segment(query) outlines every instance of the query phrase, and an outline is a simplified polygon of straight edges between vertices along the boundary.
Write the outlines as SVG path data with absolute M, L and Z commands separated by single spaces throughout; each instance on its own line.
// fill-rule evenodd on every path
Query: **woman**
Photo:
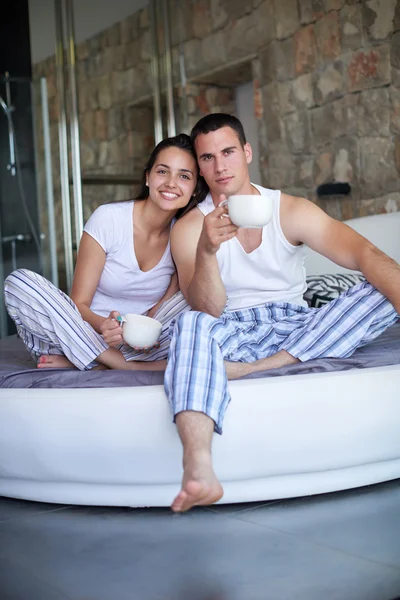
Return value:
M 8 312 L 15 323 L 19 334 L 40 368 L 76 367 L 82 371 L 98 366 L 119 369 L 164 370 L 169 346 L 168 328 L 171 321 L 180 311 L 190 309 L 178 291 L 178 283 L 169 245 L 170 230 L 174 222 L 204 198 L 206 192 L 204 183 L 199 176 L 195 155 L 187 135 L 181 134 L 162 141 L 154 149 L 145 167 L 139 192 L 134 200 L 101 205 L 93 214 L 85 226 L 79 249 L 71 294 L 70 298 L 40 275 L 22 268 L 10 274 L 5 281 L 5 300 Z M 116 317 L 125 313 L 145 314 L 156 317 L 164 323 L 159 344 L 151 349 L 134 349 L 123 343 L 122 329 Z

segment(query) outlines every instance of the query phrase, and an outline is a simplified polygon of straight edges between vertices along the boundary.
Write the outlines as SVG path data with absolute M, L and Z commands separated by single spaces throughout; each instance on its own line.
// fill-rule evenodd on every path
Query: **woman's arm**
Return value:
M 83 319 L 89 323 L 98 333 L 101 333 L 101 325 L 107 318 L 95 314 L 90 309 L 91 304 L 101 276 L 106 260 L 106 253 L 96 240 L 88 234 L 84 232 L 80 242 L 77 260 L 70 297 L 75 303 Z
M 166 300 L 170 299 L 173 295 L 179 291 L 178 277 L 176 271 L 171 277 L 170 283 L 165 293 L 159 301 L 147 312 L 147 316 L 153 317 L 154 315 L 160 307 Z

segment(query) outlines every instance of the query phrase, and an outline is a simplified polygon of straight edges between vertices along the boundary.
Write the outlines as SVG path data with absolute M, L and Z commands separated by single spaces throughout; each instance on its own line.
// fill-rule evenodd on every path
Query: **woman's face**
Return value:
M 171 147 L 163 150 L 159 153 L 153 166 L 148 174 L 147 181 L 149 188 L 149 198 L 161 209 L 167 211 L 176 211 L 186 206 L 189 202 L 197 183 L 198 170 L 196 162 L 189 152 L 177 148 Z

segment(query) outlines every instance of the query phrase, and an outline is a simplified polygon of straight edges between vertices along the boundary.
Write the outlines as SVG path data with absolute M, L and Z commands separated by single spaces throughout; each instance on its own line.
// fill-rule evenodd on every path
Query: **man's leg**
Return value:
M 222 423 L 230 398 L 227 387 L 227 381 L 223 357 L 235 339 L 235 328 L 223 319 L 217 319 L 206 314 L 192 311 L 181 315 L 175 324 L 164 382 L 167 395 L 170 402 L 183 447 L 183 465 L 184 469 L 181 492 L 172 504 L 172 509 L 176 511 L 187 510 L 195 505 L 209 504 L 218 500 L 224 493 L 216 477 L 212 466 L 211 447 L 213 431 L 222 432 Z
M 195 505 L 209 505 L 219 500 L 223 494 L 223 490 L 213 470 L 211 448 L 214 429 L 214 421 L 204 413 L 191 411 L 184 411 L 176 415 L 176 424 L 183 447 L 183 466 L 184 472 L 181 491 L 173 502 L 171 507 L 174 512 L 183 512 Z
M 282 344 L 280 348 L 302 362 L 313 359 L 326 357 L 335 358 L 343 358 L 351 356 L 356 349 L 371 342 L 399 319 L 398 314 L 391 303 L 375 288 L 366 281 L 351 288 L 346 292 L 322 308 L 312 313 L 301 328 L 296 329 Z
M 240 343 L 237 351 L 227 357 L 225 364 L 228 379 L 233 380 L 257 372 L 280 368 L 300 361 L 285 350 L 280 350 L 282 343 L 296 330 L 302 328 L 304 323 L 308 320 L 315 309 L 311 309 L 287 303 L 268 303 L 266 305 L 242 311 L 242 318 L 249 321 L 252 325 L 245 343 Z M 254 320 L 249 320 L 252 315 Z
M 236 375 L 239 369 L 246 368 L 263 356 L 281 366 L 282 362 L 288 359 L 278 352 L 281 344 L 296 328 L 301 328 L 308 317 L 309 309 L 281 303 L 231 313 L 218 319 L 195 311 L 182 315 L 175 324 L 164 383 L 183 444 L 185 461 L 182 492 L 185 499 L 184 510 L 196 504 L 206 504 L 218 488 L 212 484 L 212 494 L 204 496 L 206 485 L 197 486 L 198 497 L 188 487 L 188 481 L 196 481 L 192 474 L 199 471 L 198 463 L 202 464 L 202 480 L 213 482 L 215 477 L 211 463 L 211 423 L 217 433 L 221 433 L 224 415 L 230 399 L 227 387 L 227 370 L 229 376 Z M 187 435 L 186 423 L 192 433 Z M 204 416 L 208 417 L 209 421 L 204 421 Z M 203 424 L 208 422 L 208 430 Z
M 254 373 L 272 369 L 279 368 L 289 365 L 298 363 L 300 361 L 283 349 L 272 356 L 260 359 L 250 363 L 225 361 L 225 365 L 228 379 L 231 380 L 237 379 L 248 375 Z
M 353 287 L 333 301 L 319 309 L 305 309 L 304 313 L 283 315 L 281 321 L 275 326 L 281 341 L 275 354 L 249 362 L 249 357 L 242 357 L 246 362 L 227 363 L 228 379 L 235 379 L 253 373 L 281 367 L 322 357 L 341 358 L 351 356 L 356 349 L 372 341 L 398 320 L 399 316 L 389 301 L 377 290 L 366 281 Z M 285 330 L 281 330 L 281 326 L 285 327 L 288 323 L 292 325 Z M 264 350 L 261 346 L 257 351 L 262 355 Z M 276 311 L 277 304 L 271 309 Z

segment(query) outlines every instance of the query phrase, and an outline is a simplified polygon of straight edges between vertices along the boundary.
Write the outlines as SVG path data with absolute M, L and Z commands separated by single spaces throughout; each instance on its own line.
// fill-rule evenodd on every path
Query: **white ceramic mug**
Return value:
M 245 228 L 262 228 L 271 220 L 273 212 L 274 200 L 268 196 L 260 195 L 232 195 L 225 201 L 221 203 L 222 206 L 227 205 L 228 207 L 229 217 L 233 224 Z
M 130 313 L 125 315 L 118 319 L 122 325 L 122 334 L 125 342 L 132 347 L 141 348 L 148 348 L 154 346 L 159 339 L 162 329 L 162 323 L 155 319 L 142 315 Z

